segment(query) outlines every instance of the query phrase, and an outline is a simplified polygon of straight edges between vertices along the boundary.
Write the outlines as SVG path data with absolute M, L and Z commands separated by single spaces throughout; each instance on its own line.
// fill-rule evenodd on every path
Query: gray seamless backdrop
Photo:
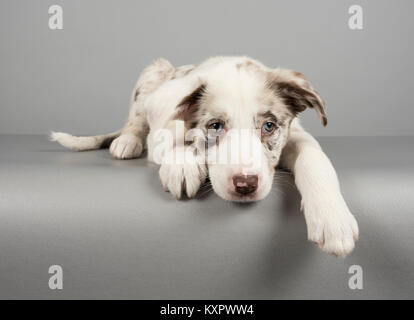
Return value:
M 180 0 L 169 1 L 95 0 L 0 0 L 0 298 L 12 299 L 107 298 L 176 299 L 385 299 L 413 298 L 414 288 L 414 202 L 413 77 L 412 50 L 414 1 L 394 0 L 350 1 L 316 0 L 290 1 Z M 291 180 L 276 182 L 271 194 L 263 201 L 247 206 L 226 202 L 211 192 L 191 201 L 177 201 L 162 189 L 156 168 L 145 160 L 117 161 L 105 150 L 81 153 L 71 152 L 41 136 L 27 136 L 22 134 L 47 134 L 50 129 L 67 131 L 76 134 L 94 134 L 112 131 L 121 127 L 127 115 L 130 92 L 141 70 L 155 57 L 165 57 L 176 65 L 200 62 L 211 55 L 250 55 L 270 66 L 292 68 L 305 73 L 327 102 L 329 123 L 327 128 L 322 128 L 315 113 L 310 111 L 303 113 L 304 124 L 318 139 L 337 170 L 345 199 L 358 220 L 361 235 L 354 252 L 344 260 L 328 256 L 306 240 L 306 224 L 300 209 L 300 197 Z M 364 8 L 364 31 L 351 31 L 348 27 L 348 7 L 358 3 Z M 56 263 L 64 269 L 64 290 L 49 290 L 47 269 Z M 53 31 L 48 28 L 48 7 L 59 3 L 63 8 L 64 29 Z M 350 290 L 348 268 L 352 265 L 363 266 L 364 290 Z
M 248 55 L 272 66 L 292 68 L 305 73 L 327 102 L 329 125 L 323 129 L 312 111 L 302 114 L 303 124 L 315 135 L 340 136 L 354 136 L 413 135 L 413 53 L 414 1 L 393 1 L 340 1 L 324 0 L 302 1 L 219 1 L 215 0 L 203 1 L 163 1 L 35 0 L 1 0 L 0 5 L 0 134 L 46 134 L 50 129 L 67 131 L 77 134 L 91 134 L 107 132 L 121 127 L 127 115 L 130 92 L 141 70 L 155 57 L 165 57 L 175 65 L 197 63 L 208 57 L 218 55 Z M 351 4 L 360 4 L 364 10 L 364 31 L 353 31 L 348 28 L 348 9 Z M 48 29 L 48 7 L 53 4 L 63 5 L 64 30 L 53 30 Z

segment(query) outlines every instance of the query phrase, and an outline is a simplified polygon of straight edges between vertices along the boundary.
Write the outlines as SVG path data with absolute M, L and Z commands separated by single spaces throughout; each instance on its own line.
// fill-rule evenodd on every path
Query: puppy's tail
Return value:
M 74 136 L 67 133 L 59 132 L 51 132 L 50 136 L 50 140 L 59 142 L 63 146 L 72 150 L 78 151 L 95 150 L 95 149 L 108 148 L 113 140 L 121 135 L 121 130 L 115 132 L 104 135 L 90 136 Z

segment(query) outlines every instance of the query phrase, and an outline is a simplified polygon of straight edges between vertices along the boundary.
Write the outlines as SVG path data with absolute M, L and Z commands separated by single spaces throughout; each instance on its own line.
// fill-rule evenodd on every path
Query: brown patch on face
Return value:
M 269 151 L 272 151 L 274 146 L 272 145 L 274 144 L 268 141 L 266 144 L 267 147 Z
M 260 115 L 260 117 L 264 119 L 265 120 L 269 120 L 275 122 L 273 123 L 277 123 L 277 117 L 270 111 L 266 111 L 266 112 Z
M 196 126 L 196 122 L 194 125 L 194 116 L 198 108 L 199 103 L 205 92 L 207 86 L 201 85 L 189 95 L 183 98 L 183 100 L 179 103 L 177 107 L 178 111 L 174 119 L 177 120 L 182 120 L 188 124 L 194 127 Z
M 269 168 L 274 168 L 278 164 L 283 147 L 286 143 L 287 138 L 291 121 L 293 120 L 292 115 L 289 111 L 289 116 L 284 112 L 271 107 L 269 110 L 261 112 L 257 115 L 256 124 L 256 128 L 260 128 L 261 141 L 264 148 L 265 154 L 268 160 Z M 265 132 L 263 127 L 266 122 L 271 122 L 275 124 L 274 130 L 270 132 Z M 286 110 L 286 105 L 282 107 Z M 282 103 L 278 103 L 279 106 Z
M 262 143 L 266 143 L 266 146 L 269 146 L 269 141 L 271 141 L 273 135 L 278 128 L 279 121 L 278 120 L 276 116 L 272 111 L 269 110 L 265 112 L 258 115 L 256 122 L 256 126 L 260 131 L 261 139 Z M 272 122 L 274 125 L 274 129 L 272 132 L 266 133 L 263 132 L 263 127 L 266 122 Z M 269 150 L 271 150 L 270 147 Z

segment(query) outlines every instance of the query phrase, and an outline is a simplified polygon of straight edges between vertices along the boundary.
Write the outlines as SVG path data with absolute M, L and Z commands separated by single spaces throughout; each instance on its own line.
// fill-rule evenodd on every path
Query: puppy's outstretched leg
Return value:
M 146 96 L 154 91 L 164 82 L 171 79 L 175 71 L 174 67 L 165 59 L 158 59 L 154 61 L 144 69 L 137 82 L 131 96 L 130 109 L 127 122 L 121 132 L 120 136 L 114 140 L 110 146 L 110 152 L 115 158 L 122 159 L 130 159 L 139 157 L 141 155 L 149 129 L 143 102 Z
M 308 235 L 308 239 L 318 244 L 326 252 L 342 257 L 346 255 L 352 251 L 354 247 L 354 242 L 358 237 L 358 226 L 356 220 L 349 210 L 345 202 L 341 193 L 336 173 L 330 161 L 320 147 L 319 143 L 308 133 L 301 128 L 299 124 L 294 122 L 292 126 L 288 141 L 283 151 L 281 161 L 281 165 L 294 173 L 296 185 L 302 196 L 302 204 L 307 225 Z

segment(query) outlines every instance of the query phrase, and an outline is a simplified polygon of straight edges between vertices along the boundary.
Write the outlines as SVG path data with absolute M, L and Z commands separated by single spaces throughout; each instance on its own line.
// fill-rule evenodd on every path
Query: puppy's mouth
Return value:
M 230 201 L 239 202 L 255 202 L 261 200 L 266 197 L 267 193 L 268 192 L 264 192 L 265 186 L 262 185 L 255 191 L 251 193 L 246 194 L 242 194 L 237 192 L 233 190 L 229 191 L 229 195 Z
M 233 193 L 230 193 L 230 200 L 236 202 L 254 202 L 260 200 L 262 199 L 258 197 L 258 193 L 256 192 L 249 194 L 243 195 L 235 192 L 231 192 Z

